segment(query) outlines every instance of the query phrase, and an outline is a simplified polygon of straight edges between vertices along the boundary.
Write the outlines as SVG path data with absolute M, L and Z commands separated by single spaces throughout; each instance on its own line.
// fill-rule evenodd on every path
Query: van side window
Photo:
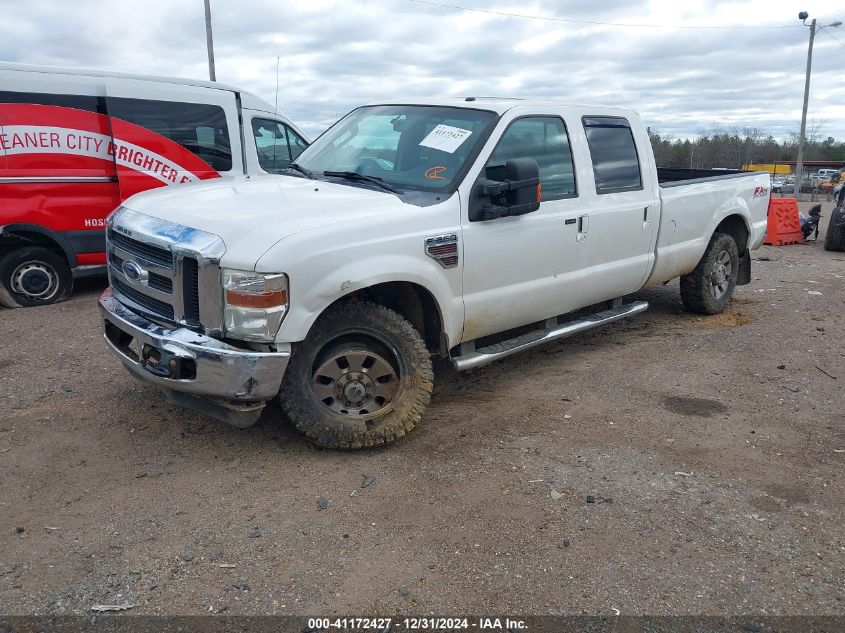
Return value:
M 285 125 L 277 121 L 259 118 L 253 118 L 251 123 L 259 162 L 262 169 L 270 173 L 280 173 L 307 148 L 307 142 Z
M 126 98 L 107 97 L 108 115 L 143 127 L 174 141 L 206 162 L 216 171 L 223 172 L 231 170 L 232 164 L 231 146 L 225 113 L 222 107 L 214 105 Z
M 492 180 L 501 181 L 505 179 L 505 164 L 507 160 L 524 157 L 536 160 L 539 166 L 540 181 L 542 188 L 542 201 L 575 196 L 577 192 L 573 162 L 567 131 L 563 120 L 558 117 L 548 116 L 531 116 L 515 120 L 503 134 L 485 167 L 486 177 Z
M 596 116 L 582 118 L 591 156 L 597 193 L 601 194 L 625 191 L 639 190 L 643 189 L 639 159 L 629 122 L 625 118 Z
M 0 103 L 19 104 L 32 104 L 67 107 L 96 113 L 105 114 L 105 103 L 104 98 L 95 96 L 40 93 L 13 92 L 0 90 Z

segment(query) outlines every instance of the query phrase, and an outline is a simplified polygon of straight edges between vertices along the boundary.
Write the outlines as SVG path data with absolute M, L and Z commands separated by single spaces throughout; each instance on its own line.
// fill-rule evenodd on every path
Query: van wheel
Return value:
M 845 251 L 845 209 L 841 208 L 837 208 L 832 212 L 825 238 L 824 245 L 824 249 L 828 251 Z
M 73 279 L 71 271 L 65 259 L 50 250 L 40 247 L 27 247 L 10 252 L 0 260 L 0 304 L 8 308 L 28 307 L 55 303 L 66 299 L 73 287 Z
M 419 332 L 403 317 L 386 307 L 366 302 L 340 304 L 320 317 L 306 340 L 295 347 L 285 374 L 280 395 L 282 409 L 298 430 L 319 445 L 339 449 L 357 449 L 388 444 L 410 432 L 419 421 L 430 399 L 433 383 L 433 375 L 430 355 Z
M 694 313 L 714 315 L 722 312 L 730 300 L 735 289 L 739 271 L 739 259 L 737 246 L 733 237 L 725 233 L 715 232 L 704 254 L 695 269 L 687 275 L 681 277 L 680 288 L 682 301 L 686 310 Z

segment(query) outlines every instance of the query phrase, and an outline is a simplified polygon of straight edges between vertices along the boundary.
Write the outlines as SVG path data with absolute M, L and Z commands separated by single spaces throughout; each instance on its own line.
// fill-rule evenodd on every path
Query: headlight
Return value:
M 267 342 L 273 340 L 287 311 L 288 305 L 288 277 L 284 274 L 270 274 L 228 269 L 222 269 L 224 301 L 224 325 L 226 332 L 244 340 L 263 341 Z

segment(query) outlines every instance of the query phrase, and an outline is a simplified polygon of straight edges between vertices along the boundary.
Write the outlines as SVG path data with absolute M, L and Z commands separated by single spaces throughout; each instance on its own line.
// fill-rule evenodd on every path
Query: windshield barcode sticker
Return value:
M 443 124 L 438 124 L 418 145 L 427 147 L 450 153 L 454 153 L 468 137 L 472 134 L 472 130 L 467 130 Z

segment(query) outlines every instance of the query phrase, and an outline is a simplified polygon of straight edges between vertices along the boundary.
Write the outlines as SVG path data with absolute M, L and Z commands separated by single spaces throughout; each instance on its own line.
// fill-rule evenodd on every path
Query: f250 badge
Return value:
M 759 186 L 754 189 L 753 197 L 763 197 L 768 195 L 769 193 L 769 188 Z
M 455 234 L 450 234 L 426 238 L 425 243 L 425 250 L 427 255 L 439 263 L 445 269 L 457 267 L 459 261 L 458 248 L 458 236 Z

